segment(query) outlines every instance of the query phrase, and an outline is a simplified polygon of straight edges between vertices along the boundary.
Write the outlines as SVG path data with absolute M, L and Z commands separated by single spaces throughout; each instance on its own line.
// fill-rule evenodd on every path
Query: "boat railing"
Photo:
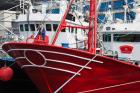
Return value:
M 35 38 L 33 34 L 32 36 L 31 36 L 26 39 L 26 43 L 32 43 L 42 45 L 47 45 L 49 43 L 49 39 L 47 35 L 44 39 L 43 39 L 41 35 L 37 35 Z

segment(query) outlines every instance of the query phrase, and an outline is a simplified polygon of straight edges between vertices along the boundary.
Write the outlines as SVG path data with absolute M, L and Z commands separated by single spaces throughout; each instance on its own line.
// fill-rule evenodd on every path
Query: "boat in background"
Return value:
M 15 59 L 17 64 L 25 71 L 35 84 L 38 88 L 40 91 L 40 93 L 94 93 L 92 92 L 101 93 L 110 93 L 114 92 L 125 93 L 138 93 L 140 90 L 140 68 L 138 67 L 116 59 L 110 58 L 106 56 L 100 55 L 96 53 L 97 25 L 97 19 L 96 4 L 97 4 L 96 0 L 90 0 L 90 17 L 89 26 L 74 26 L 70 24 L 68 25 L 66 21 L 66 17 L 69 11 L 74 0 L 70 0 L 70 1 L 55 34 L 54 38 L 52 38 L 52 42 L 48 42 L 48 38 L 45 43 L 45 41 L 41 38 L 40 39 L 40 34 L 39 34 L 34 38 L 32 42 L 11 42 L 3 44 L 2 49 Z M 61 46 L 55 45 L 60 34 L 59 34 L 65 27 L 70 28 L 74 28 L 85 29 L 82 31 L 87 31 L 88 38 L 87 41 L 88 41 L 87 46 L 88 48 L 84 50 L 76 49 L 71 48 L 73 47 L 66 48 Z M 49 36 L 46 37 L 49 38 Z
M 109 7 L 110 5 L 108 12 L 106 14 L 108 20 L 103 26 L 102 30 L 99 31 L 100 38 L 102 41 L 103 45 L 104 45 L 102 49 L 103 49 L 105 54 L 107 55 L 118 56 L 116 57 L 120 60 L 124 60 L 127 61 L 131 64 L 133 64 L 139 66 L 140 64 L 139 50 L 140 42 L 140 29 L 139 31 L 140 23 L 140 12 L 139 14 L 140 8 L 140 2 L 132 2 L 133 4 L 133 8 L 129 8 L 129 3 L 125 0 L 126 2 L 126 4 L 124 6 L 124 16 L 123 20 L 117 18 L 115 19 L 112 13 L 112 8 L 110 4 Z M 132 13 L 133 11 L 135 14 L 134 16 Z

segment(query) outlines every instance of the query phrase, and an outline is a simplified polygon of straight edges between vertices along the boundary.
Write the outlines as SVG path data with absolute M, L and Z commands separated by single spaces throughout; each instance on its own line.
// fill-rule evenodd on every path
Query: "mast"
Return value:
M 97 32 L 96 33 L 97 29 L 97 14 L 96 9 L 97 5 L 96 7 L 97 3 L 97 1 L 95 0 L 90 0 L 90 10 L 89 25 L 88 40 L 88 51 L 94 54 L 96 54 L 96 46 Z M 62 19 L 62 21 L 61 21 L 59 26 L 58 27 L 58 31 L 56 33 L 54 38 L 52 42 L 52 45 L 54 45 L 58 37 L 59 33 L 60 33 L 62 28 L 64 27 L 66 16 L 69 11 L 73 1 L 75 0 L 71 0 L 69 5 L 68 6 L 68 7 Z
M 90 0 L 90 11 L 89 24 L 88 40 L 88 51 L 94 54 L 96 54 L 96 47 L 97 33 L 97 16 L 96 7 L 97 1 L 95 0 Z
M 57 39 L 59 34 L 61 31 L 63 27 L 63 25 L 67 24 L 66 23 L 65 20 L 68 12 L 69 12 L 71 6 L 74 1 L 75 0 L 70 0 L 70 3 L 67 7 L 67 9 L 63 17 L 62 18 L 62 19 L 58 27 L 58 31 L 56 33 L 54 38 L 52 42 L 52 45 L 54 45 Z

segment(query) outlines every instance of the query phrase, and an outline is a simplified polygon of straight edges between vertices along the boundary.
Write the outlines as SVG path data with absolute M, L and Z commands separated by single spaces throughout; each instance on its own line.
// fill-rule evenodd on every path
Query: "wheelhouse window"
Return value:
M 66 29 L 64 29 L 60 32 L 66 32 Z
M 77 34 L 77 28 L 71 28 L 71 33 Z
M 112 28 L 112 30 L 115 30 L 115 28 Z
M 36 30 L 40 29 L 39 28 L 39 24 L 36 24 Z
M 46 31 L 52 31 L 51 24 L 46 24 Z
M 20 31 L 24 31 L 24 27 L 23 24 L 20 24 Z
M 71 28 L 71 33 L 74 33 L 74 28 Z
M 51 10 L 46 10 L 46 13 L 51 13 Z
M 75 21 L 75 17 L 71 14 L 67 14 L 67 15 L 66 19 L 71 21 Z
M 103 41 L 106 42 L 111 42 L 111 34 L 103 34 Z
M 60 13 L 60 9 L 58 8 L 54 8 L 56 9 L 52 9 L 51 13 L 52 11 L 52 14 L 59 14 Z
M 111 28 L 110 27 L 106 27 L 106 30 L 110 30 Z
M 75 34 L 77 34 L 77 28 L 75 28 Z
M 58 27 L 58 24 L 53 24 L 53 31 L 56 31 Z
M 60 12 L 60 3 L 58 3 L 54 2 L 56 3 L 52 2 L 50 4 L 49 2 L 47 6 L 49 7 L 46 9 L 46 13 L 53 14 L 59 14 Z
M 29 27 L 28 24 L 25 24 L 25 31 L 29 31 Z
M 114 41 L 119 42 L 140 42 L 140 34 L 114 34 L 114 38 L 113 36 L 114 40 Z
M 31 31 L 35 31 L 35 25 L 34 24 L 30 24 L 30 29 Z
M 34 13 L 37 13 L 39 11 L 36 9 L 32 9 L 33 14 Z

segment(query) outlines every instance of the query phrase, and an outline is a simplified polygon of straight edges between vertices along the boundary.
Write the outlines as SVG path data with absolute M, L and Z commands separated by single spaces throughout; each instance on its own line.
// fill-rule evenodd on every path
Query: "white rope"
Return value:
M 53 51 L 48 51 L 42 50 L 28 49 L 21 49 L 15 48 L 17 49 L 11 49 L 6 52 L 9 53 L 13 51 L 26 51 L 24 50 L 28 51 L 26 50 L 31 51 L 29 50 L 34 51 L 32 50 L 36 51 L 48 53 L 50 53 L 62 55 L 73 57 L 78 58 L 84 60 L 90 61 L 92 59 L 88 58 L 87 58 L 75 55 L 61 52 Z M 91 61 L 103 64 L 103 62 L 101 61 L 93 60 Z M 2 46 L 3 46 L 3 45 L 2 44 Z
M 92 59 L 85 64 L 85 66 L 84 66 L 78 71 L 76 72 L 78 73 L 76 73 L 63 84 L 53 93 L 56 93 L 58 92 L 67 84 L 79 73 L 86 67 L 87 67 L 87 65 L 91 63 L 93 59 L 94 59 L 98 56 L 96 54 Z
M 92 92 L 103 90 L 113 88 L 117 87 L 124 86 L 137 83 L 140 83 L 140 79 L 139 81 L 135 81 L 126 83 L 115 85 L 106 87 L 100 88 L 95 89 L 86 91 L 80 92 L 77 93 L 87 93 L 91 92 L 94 93 Z

